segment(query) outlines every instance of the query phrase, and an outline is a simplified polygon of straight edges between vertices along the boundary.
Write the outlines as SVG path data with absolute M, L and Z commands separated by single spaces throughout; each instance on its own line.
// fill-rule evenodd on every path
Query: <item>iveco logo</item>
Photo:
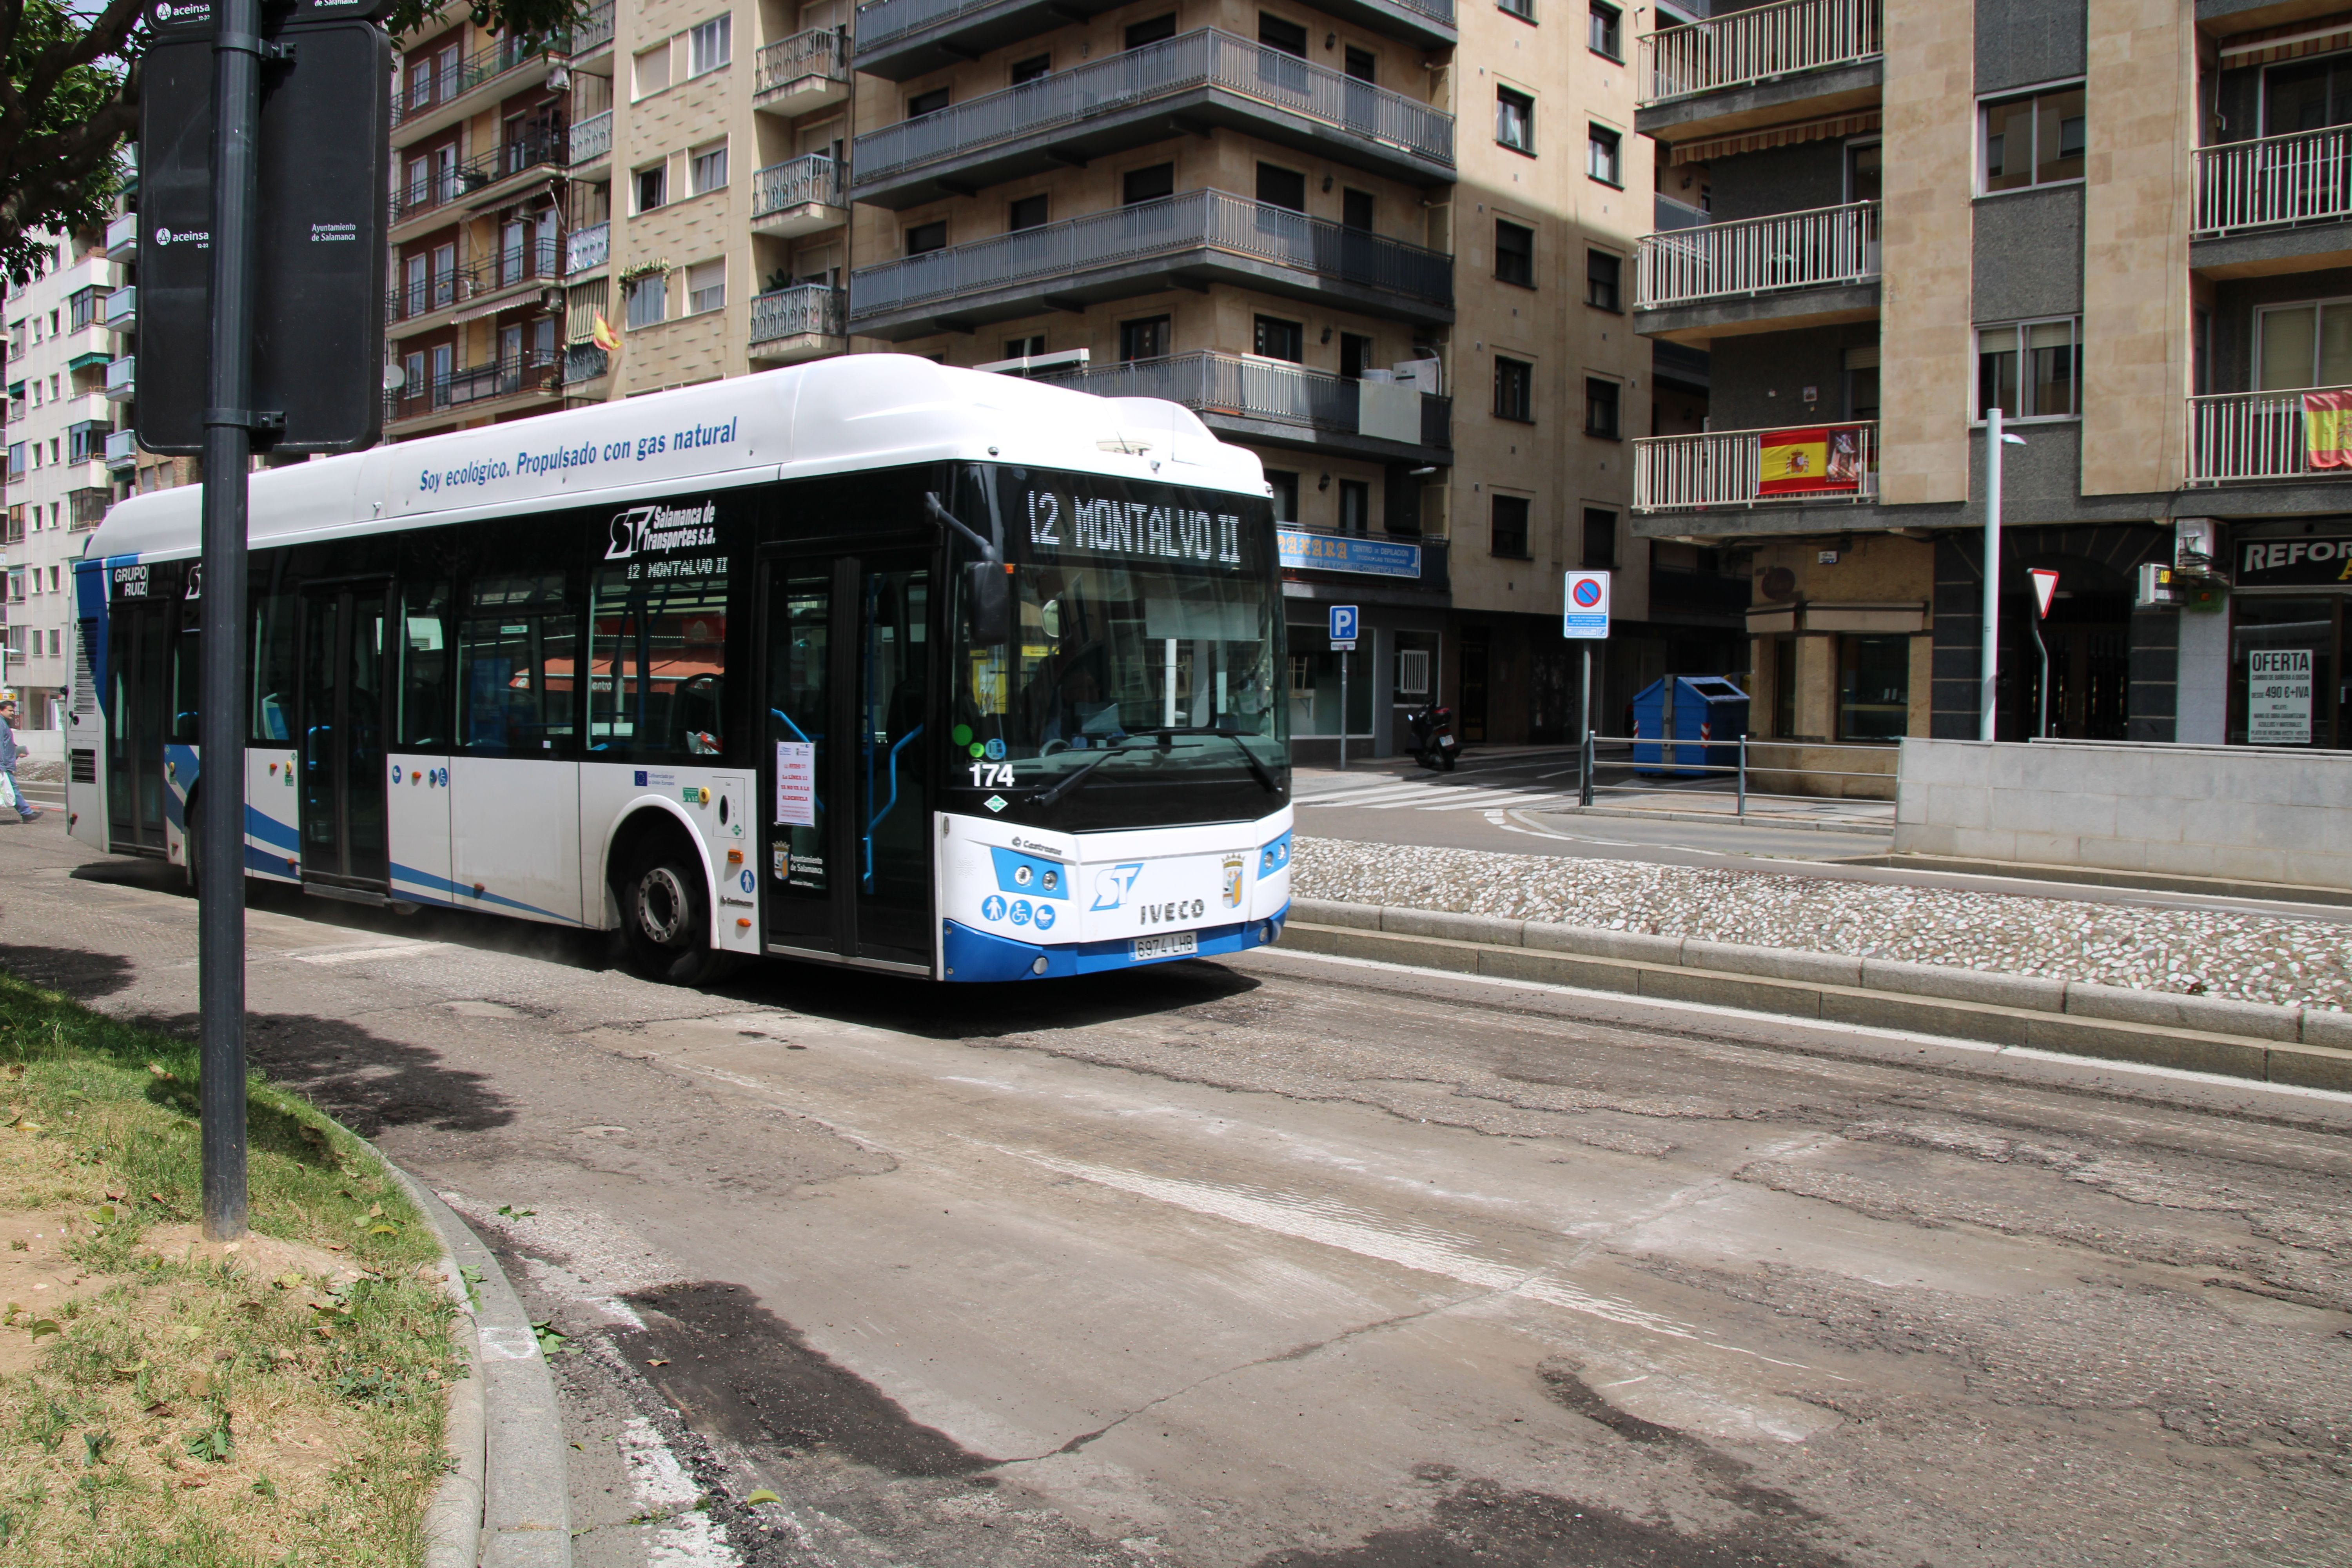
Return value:
M 1191 919 L 1197 920 L 1205 915 L 1205 900 L 1192 900 L 1139 906 L 1139 923 L 1147 925 Z

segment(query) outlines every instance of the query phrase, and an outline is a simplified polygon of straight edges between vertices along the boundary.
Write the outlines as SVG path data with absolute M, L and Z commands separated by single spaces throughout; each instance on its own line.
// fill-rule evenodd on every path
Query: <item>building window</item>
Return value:
M 1370 193 L 1350 188 L 1343 190 L 1342 226 L 1349 229 L 1370 232 L 1375 227 L 1375 196 Z
M 1342 479 L 1339 481 L 1339 527 L 1341 532 L 1355 535 L 1369 533 L 1370 519 L 1370 487 L 1367 481 Z
M 1535 0 L 1497 0 L 1498 8 L 1532 24 L 1537 20 L 1535 10 Z
M 1050 73 L 1051 54 L 1042 54 L 1015 62 L 1011 66 L 1009 75 L 1010 84 L 1015 86 L 1043 78 Z
M 1616 513 L 1604 509 L 1586 509 L 1583 512 L 1581 549 L 1581 566 L 1587 570 L 1613 570 L 1616 563 Z
M 1296 363 L 1303 363 L 1304 328 L 1302 323 L 1258 314 L 1255 319 L 1254 353 L 1260 356 Z
M 1174 13 L 1162 16 L 1129 25 L 1124 32 L 1124 47 L 1130 50 L 1175 37 L 1177 18 Z
M 1119 357 L 1123 362 L 1163 357 L 1171 352 L 1171 319 L 1167 314 L 1120 322 Z
M 1620 287 L 1622 272 L 1622 258 L 1605 251 L 1589 249 L 1587 266 L 1587 304 L 1610 311 L 1620 311 Z
M 1046 335 L 1039 332 L 1005 341 L 1004 358 L 1018 359 L 1041 356 L 1046 353 Z
M 1122 178 L 1122 203 L 1129 205 L 1166 197 L 1173 194 L 1174 166 L 1171 162 L 1129 171 Z
M 1982 190 L 1987 194 L 2084 178 L 2086 144 L 2085 91 L 2080 85 L 1989 101 L 1981 106 Z
M 1497 355 L 1495 361 L 1493 412 L 1496 416 L 1520 422 L 1532 422 L 1532 363 Z
M 1360 379 L 1366 367 L 1371 363 L 1374 352 L 1374 340 L 1368 336 L 1343 332 L 1340 336 L 1340 375 L 1345 379 Z
M 909 121 L 942 111 L 950 105 L 951 89 L 944 87 L 911 96 L 908 99 L 907 118 Z
M 666 39 L 661 44 L 636 53 L 633 58 L 633 98 L 640 100 L 666 89 L 671 85 L 671 47 Z
M 726 14 L 693 27 L 690 36 L 691 69 L 698 76 L 729 64 L 731 57 L 731 17 Z
M 667 203 L 667 161 L 635 172 L 635 184 L 638 213 L 646 213 L 658 209 Z
M 1588 44 L 1592 51 L 1614 60 L 1622 61 L 1621 13 L 1617 7 L 1592 0 L 1589 14 Z
M 1307 58 L 1308 52 L 1308 33 L 1304 26 L 1264 13 L 1260 13 L 1259 41 L 1262 45 L 1300 58 Z
M 1534 100 L 1529 95 L 1506 88 L 1498 88 L 1496 100 L 1496 141 L 1501 145 L 1532 156 L 1534 150 Z
M 1843 353 L 1846 416 L 1856 421 L 1875 420 L 1879 414 L 1879 351 L 1876 343 L 1847 349 Z
M 698 195 L 724 188 L 728 183 L 728 147 L 724 140 L 689 152 L 691 193 Z
M 1530 503 L 1528 498 L 1496 495 L 1492 498 L 1490 551 L 1494 556 L 1512 559 L 1530 559 L 1528 542 Z
M 1495 275 L 1499 281 L 1531 288 L 1535 286 L 1534 258 L 1534 231 L 1527 226 L 1498 218 L 1496 225 L 1496 259 Z
M 1588 435 L 1612 439 L 1619 438 L 1621 434 L 1620 415 L 1620 386 L 1614 382 L 1598 378 L 1588 378 L 1586 382 L 1586 398 L 1587 416 L 1585 430 Z
M 1839 638 L 1839 739 L 1853 741 L 1896 740 L 1907 731 L 1910 637 L 1903 636 L 1843 636 Z
M 1588 125 L 1588 173 L 1591 178 L 1610 184 L 1622 186 L 1621 167 L 1621 138 L 1618 132 L 1598 125 Z
M 1296 523 L 1298 512 L 1298 474 L 1294 471 L 1265 470 L 1265 477 L 1270 489 L 1275 518 L 1278 522 Z
M 944 248 L 948 242 L 948 224 L 944 218 L 908 227 L 905 232 L 905 251 L 908 256 L 921 255 Z
M 1256 198 L 1260 203 L 1299 212 L 1306 210 L 1306 178 L 1303 174 L 1262 162 L 1256 165 Z
M 667 318 L 667 277 L 656 272 L 625 282 L 625 310 L 626 326 L 633 330 L 661 322 Z M 446 382 L 444 374 L 436 379 Z M 446 349 L 436 352 L 446 354 Z
M 2305 301 L 2265 308 L 2256 313 L 2256 387 L 2263 391 L 2292 390 L 2352 384 L 2352 300 Z
M 1979 328 L 1979 374 L 1974 417 L 1982 421 L 1988 409 L 2000 407 L 2008 420 L 2074 416 L 2081 413 L 2081 369 L 2078 318 L 2001 324 Z
M 1017 231 L 1042 226 L 1048 221 L 1049 202 L 1047 194 L 1038 193 L 1013 201 L 1008 207 L 1008 231 Z
M 1343 51 L 1343 72 L 1351 79 L 1370 83 L 1377 81 L 1377 57 L 1369 50 L 1350 46 Z
M 722 310 L 726 302 L 725 266 L 723 259 L 698 265 L 689 269 L 688 278 L 688 312 L 696 314 Z
M 1798 667 L 1797 662 L 1797 637 L 1789 634 L 1772 638 L 1772 735 L 1789 739 L 1796 734 Z

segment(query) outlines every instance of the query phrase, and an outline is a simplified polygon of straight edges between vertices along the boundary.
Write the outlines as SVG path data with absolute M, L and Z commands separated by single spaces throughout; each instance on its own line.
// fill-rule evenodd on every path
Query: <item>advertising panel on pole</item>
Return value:
M 1609 636 L 1611 606 L 1611 573 L 1604 571 L 1576 571 L 1566 573 L 1562 637 L 1571 639 L 1604 639 Z

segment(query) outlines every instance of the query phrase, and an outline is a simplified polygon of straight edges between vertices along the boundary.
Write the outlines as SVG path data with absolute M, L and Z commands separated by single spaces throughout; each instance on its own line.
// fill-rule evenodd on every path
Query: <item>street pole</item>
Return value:
M 246 716 L 242 679 L 248 473 L 253 414 L 249 405 L 257 209 L 258 88 L 263 48 L 260 0 L 215 0 L 210 352 L 204 437 L 199 726 L 202 799 L 195 826 L 199 868 L 199 951 L 203 1234 L 212 1241 L 233 1241 L 246 1233 L 247 1218 L 246 1064 L 244 1044 L 244 748 Z
M 1984 589 L 1980 668 L 1980 741 L 1989 742 L 1995 740 L 1996 694 L 1999 629 L 1999 587 L 2003 449 L 2002 410 L 1996 407 L 1987 410 L 1987 486 L 1984 529 Z
M 1349 718 L 1348 685 L 1349 668 L 1349 652 L 1343 648 L 1339 653 L 1341 706 L 1339 720 L 1339 768 L 1343 771 L 1347 768 L 1347 739 L 1346 727 Z
M 2050 679 L 2050 659 L 2045 639 L 2040 629 L 2041 617 L 2037 615 L 2032 624 L 2040 663 L 2040 678 L 2036 734 L 2037 738 L 2048 738 L 2047 717 Z
M 1580 729 L 1588 738 L 1592 731 L 1590 709 L 1592 657 L 1591 641 L 1587 639 L 1580 644 Z M 1580 805 L 1591 805 L 1591 750 L 1589 741 L 1580 748 Z

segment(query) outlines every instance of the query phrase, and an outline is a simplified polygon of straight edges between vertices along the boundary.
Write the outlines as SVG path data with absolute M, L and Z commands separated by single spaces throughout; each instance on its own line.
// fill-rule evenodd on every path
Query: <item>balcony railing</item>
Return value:
M 566 163 L 568 138 L 559 130 L 556 134 L 511 142 L 439 171 L 422 172 L 411 178 L 394 201 L 393 222 L 400 223 L 458 200 L 496 183 L 541 165 L 561 166 Z
M 1452 258 L 1440 252 L 1223 193 L 1205 189 L 1023 230 L 862 268 L 853 275 L 854 318 L 864 319 L 929 301 L 1015 286 L 1163 255 L 1210 248 L 1292 268 L 1328 280 L 1352 283 L 1442 305 L 1452 304 Z
M 124 356 L 109 363 L 105 374 L 105 395 L 110 401 L 126 401 L 135 396 L 135 357 Z
M 574 25 L 569 41 L 569 52 L 575 57 L 589 55 L 613 40 L 614 27 L 614 0 L 604 0 L 603 4 L 593 6 Z
M 426 377 L 422 385 L 404 385 L 385 395 L 384 418 L 389 422 L 530 392 L 552 392 L 562 384 L 562 354 L 527 351 L 475 365 L 457 367 L 442 375 Z
M 1876 500 L 1876 422 L 1864 420 L 1785 430 L 1752 430 L 1638 438 L 1634 441 L 1634 511 L 1743 508 L 1776 504 L 1828 504 L 1869 502 Z M 1764 455 L 1770 437 L 1820 433 L 1828 439 L 1801 444 L 1801 461 L 1782 460 L 1769 480 L 1763 474 Z
M 1450 167 L 1454 164 L 1453 117 L 1421 102 L 1218 29 L 1205 29 L 1130 50 L 860 136 L 852 160 L 856 184 L 868 184 L 925 163 L 949 159 L 1017 138 L 1069 126 L 1197 88 L 1215 88 Z
M 870 50 L 908 34 L 1003 4 L 1003 0 L 872 0 L 857 8 L 856 21 L 856 46 Z M 1455 24 L 1454 0 L 1393 0 L 1400 5 L 1449 27 Z
M 107 298 L 100 319 L 101 324 L 110 331 L 125 331 L 135 327 L 137 316 L 137 291 L 135 287 L 123 287 L 116 289 Z
M 1654 308 L 1790 289 L 1852 284 L 1877 277 L 1880 265 L 1880 205 L 1874 201 L 1646 235 L 1639 241 L 1635 300 L 1636 307 Z
M 604 376 L 609 369 L 609 355 L 605 350 L 592 342 L 568 344 L 564 351 L 562 372 L 563 384 L 567 386 L 578 385 Z
M 609 259 L 610 243 L 610 221 L 572 232 L 567 240 L 565 273 L 567 277 L 594 270 L 606 265 Z
M 751 302 L 750 342 L 756 344 L 811 334 L 836 337 L 846 336 L 846 307 L 845 290 L 824 284 L 809 283 L 793 285 L 756 296 Z
M 119 261 L 134 260 L 139 229 L 136 213 L 123 213 L 110 220 L 106 232 L 105 251 L 110 259 Z
M 2336 399 L 2352 408 L 2352 386 L 2221 394 L 2189 399 L 2188 483 L 2193 486 L 2251 480 L 2352 478 L 2352 466 L 2325 460 L 2337 456 L 2331 442 L 2321 441 L 2318 449 L 2322 461 L 2314 461 L 2315 440 L 2328 431 L 2310 416 L 2324 410 L 2333 413 Z
M 457 62 L 454 68 L 415 73 L 393 97 L 393 124 L 396 126 L 449 102 L 544 54 L 567 54 L 571 47 L 565 37 L 560 35 L 544 40 L 518 36 L 501 37 Z M 608 34 L 612 24 L 608 5 L 604 22 Z
M 575 167 L 594 163 L 607 156 L 611 150 L 613 129 L 613 113 L 609 110 L 577 121 L 571 129 L 569 136 L 569 163 Z
M 754 174 L 752 216 L 755 222 L 768 215 L 814 204 L 837 206 L 844 204 L 843 184 L 839 166 L 829 154 L 811 153 L 758 170 Z
M 755 98 L 814 76 L 846 82 L 845 50 L 841 34 L 834 28 L 810 29 L 761 47 L 757 55 L 754 89 Z
M 109 433 L 104 450 L 104 460 L 110 468 L 126 468 L 135 465 L 138 451 L 134 430 L 123 429 Z
M 534 237 L 506 247 L 494 255 L 425 279 L 403 281 L 387 293 L 388 319 L 394 322 L 404 321 L 475 300 L 529 282 L 556 280 L 562 254 L 557 238 Z
M 1361 434 L 1361 382 L 1290 364 L 1211 352 L 1201 352 L 1097 366 L 1036 378 L 1103 396 L 1160 397 L 1205 414 L 1228 416 L 1328 434 Z M 1419 446 L 1451 447 L 1450 397 L 1421 394 Z
M 1742 10 L 1714 19 L 1645 34 L 1640 38 L 1639 101 L 1643 107 L 1677 98 L 1723 89 L 1802 71 L 1860 62 L 1884 52 L 1881 0 L 1783 0 L 1779 4 Z
M 2196 149 L 2196 236 L 2205 238 L 2239 230 L 2352 217 L 2352 126 L 2340 126 Z

